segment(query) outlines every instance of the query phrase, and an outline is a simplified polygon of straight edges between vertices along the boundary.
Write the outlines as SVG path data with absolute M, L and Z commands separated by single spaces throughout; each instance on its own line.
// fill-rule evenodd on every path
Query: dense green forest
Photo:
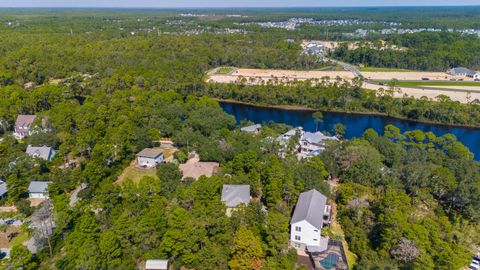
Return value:
M 217 66 L 298 69 L 323 65 L 300 53 L 300 43 L 286 41 L 287 37 L 302 38 L 315 28 L 291 32 L 247 26 L 248 34 L 217 34 L 211 31 L 194 34 L 181 32 L 198 28 L 196 24 L 215 29 L 232 26 L 234 22 L 283 19 L 295 16 L 314 16 L 318 18 L 347 18 L 401 21 L 412 26 L 434 24 L 456 27 L 478 27 L 476 8 L 469 10 L 440 8 L 423 14 L 403 10 L 397 14 L 387 8 L 383 14 L 376 9 L 348 10 L 274 10 L 267 14 L 260 10 L 234 10 L 251 18 L 234 18 L 222 16 L 234 12 L 217 10 L 216 15 L 202 19 L 180 17 L 177 11 L 73 10 L 2 10 L 0 16 L 5 22 L 0 28 L 0 179 L 7 184 L 8 192 L 1 205 L 15 205 L 19 213 L 1 213 L 2 218 L 13 217 L 27 221 L 42 218 L 55 220 L 55 227 L 50 235 L 22 225 L 11 247 L 10 259 L 0 260 L 0 267 L 7 269 L 136 269 L 152 258 L 169 258 L 174 269 L 298 269 L 296 251 L 288 246 L 291 214 L 300 193 L 315 187 L 337 205 L 337 220 L 343 229 L 342 233 L 326 228 L 324 233 L 337 240 L 345 239 L 356 260 L 355 269 L 460 269 L 468 264 L 480 239 L 480 163 L 473 160 L 473 154 L 452 135 L 437 136 L 419 131 L 400 132 L 396 127 L 387 126 L 382 136 L 369 129 L 360 138 L 330 143 L 320 157 L 299 160 L 291 150 L 283 157 L 278 156 L 281 146 L 273 139 L 292 128 L 282 124 L 264 123 L 259 136 L 240 132 L 233 117 L 225 113 L 211 97 L 263 104 L 300 105 L 322 110 L 338 110 L 354 112 L 375 112 L 418 120 L 479 126 L 480 104 L 460 104 L 442 96 L 436 101 L 409 98 L 395 99 L 388 90 L 380 96 L 343 81 L 315 86 L 310 82 L 283 85 L 205 84 L 205 72 Z M 116 181 L 141 149 L 157 145 L 161 138 L 172 138 L 179 150 L 174 156 L 176 162 L 158 165 L 155 174 L 135 182 L 128 179 L 120 184 Z M 418 67 L 439 56 L 427 52 L 429 39 L 455 64 L 474 60 L 458 57 L 473 38 L 439 34 L 392 37 L 392 42 L 408 48 L 419 43 Z M 251 186 L 252 202 L 227 218 L 220 194 L 223 184 L 247 184 Z M 203 161 L 215 161 L 221 165 L 215 176 L 183 180 L 178 165 L 194 149 Z M 19 141 L 11 135 L 17 114 L 39 115 L 35 124 L 45 129 Z M 30 207 L 27 189 L 30 181 L 53 181 L 49 188 L 51 200 L 39 206 Z M 58 151 L 53 161 L 33 159 L 24 153 L 27 145 L 48 145 Z M 35 236 L 39 248 L 33 255 L 22 243 L 25 236 Z M 71 194 L 82 182 L 88 186 L 78 193 L 79 202 L 70 205 Z M 173 20 L 186 20 L 194 25 L 165 24 Z M 72 159 L 79 165 L 71 168 L 62 166 Z M 449 49 L 443 43 L 454 40 L 458 46 Z M 374 64 L 381 66 L 386 56 L 380 55 Z M 336 57 L 347 58 L 358 52 L 346 52 Z M 442 61 L 431 63 L 432 70 L 446 63 Z

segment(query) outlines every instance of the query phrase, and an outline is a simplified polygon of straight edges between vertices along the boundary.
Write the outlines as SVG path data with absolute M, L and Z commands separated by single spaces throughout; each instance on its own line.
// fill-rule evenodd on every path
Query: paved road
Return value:
M 358 67 L 335 59 L 325 57 L 326 60 L 338 65 L 342 66 L 344 69 L 353 73 L 355 77 L 363 77 Z

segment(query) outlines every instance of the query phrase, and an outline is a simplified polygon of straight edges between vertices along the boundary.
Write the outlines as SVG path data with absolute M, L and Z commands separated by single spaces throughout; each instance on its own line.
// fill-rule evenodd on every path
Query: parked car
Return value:
M 425 81 L 426 80 L 430 80 L 430 78 L 425 77 L 421 77 L 423 78 L 421 79 Z

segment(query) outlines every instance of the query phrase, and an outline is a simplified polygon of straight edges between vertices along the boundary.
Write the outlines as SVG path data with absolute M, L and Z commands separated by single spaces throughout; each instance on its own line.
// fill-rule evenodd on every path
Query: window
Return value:
M 318 239 L 313 239 L 313 241 L 318 241 Z
M 295 227 L 295 231 L 300 232 L 301 232 L 301 227 L 297 226 Z
M 298 248 L 302 247 L 301 246 L 300 244 L 296 243 L 295 242 L 295 247 Z
M 301 239 L 302 238 L 298 235 L 295 235 L 295 240 L 300 241 Z
M 316 230 L 315 228 L 314 232 L 318 232 L 317 228 Z

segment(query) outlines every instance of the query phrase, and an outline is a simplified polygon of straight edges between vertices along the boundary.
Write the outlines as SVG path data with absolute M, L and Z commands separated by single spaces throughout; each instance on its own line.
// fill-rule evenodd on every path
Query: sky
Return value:
M 339 1 L 323 0 L 0 0 L 0 7 L 103 7 L 132 8 L 152 7 L 157 8 L 172 8 L 179 7 L 183 8 L 192 7 L 303 7 L 315 7 L 348 6 L 435 6 L 458 5 L 480 5 L 480 0 L 385 0 L 343 0 Z

